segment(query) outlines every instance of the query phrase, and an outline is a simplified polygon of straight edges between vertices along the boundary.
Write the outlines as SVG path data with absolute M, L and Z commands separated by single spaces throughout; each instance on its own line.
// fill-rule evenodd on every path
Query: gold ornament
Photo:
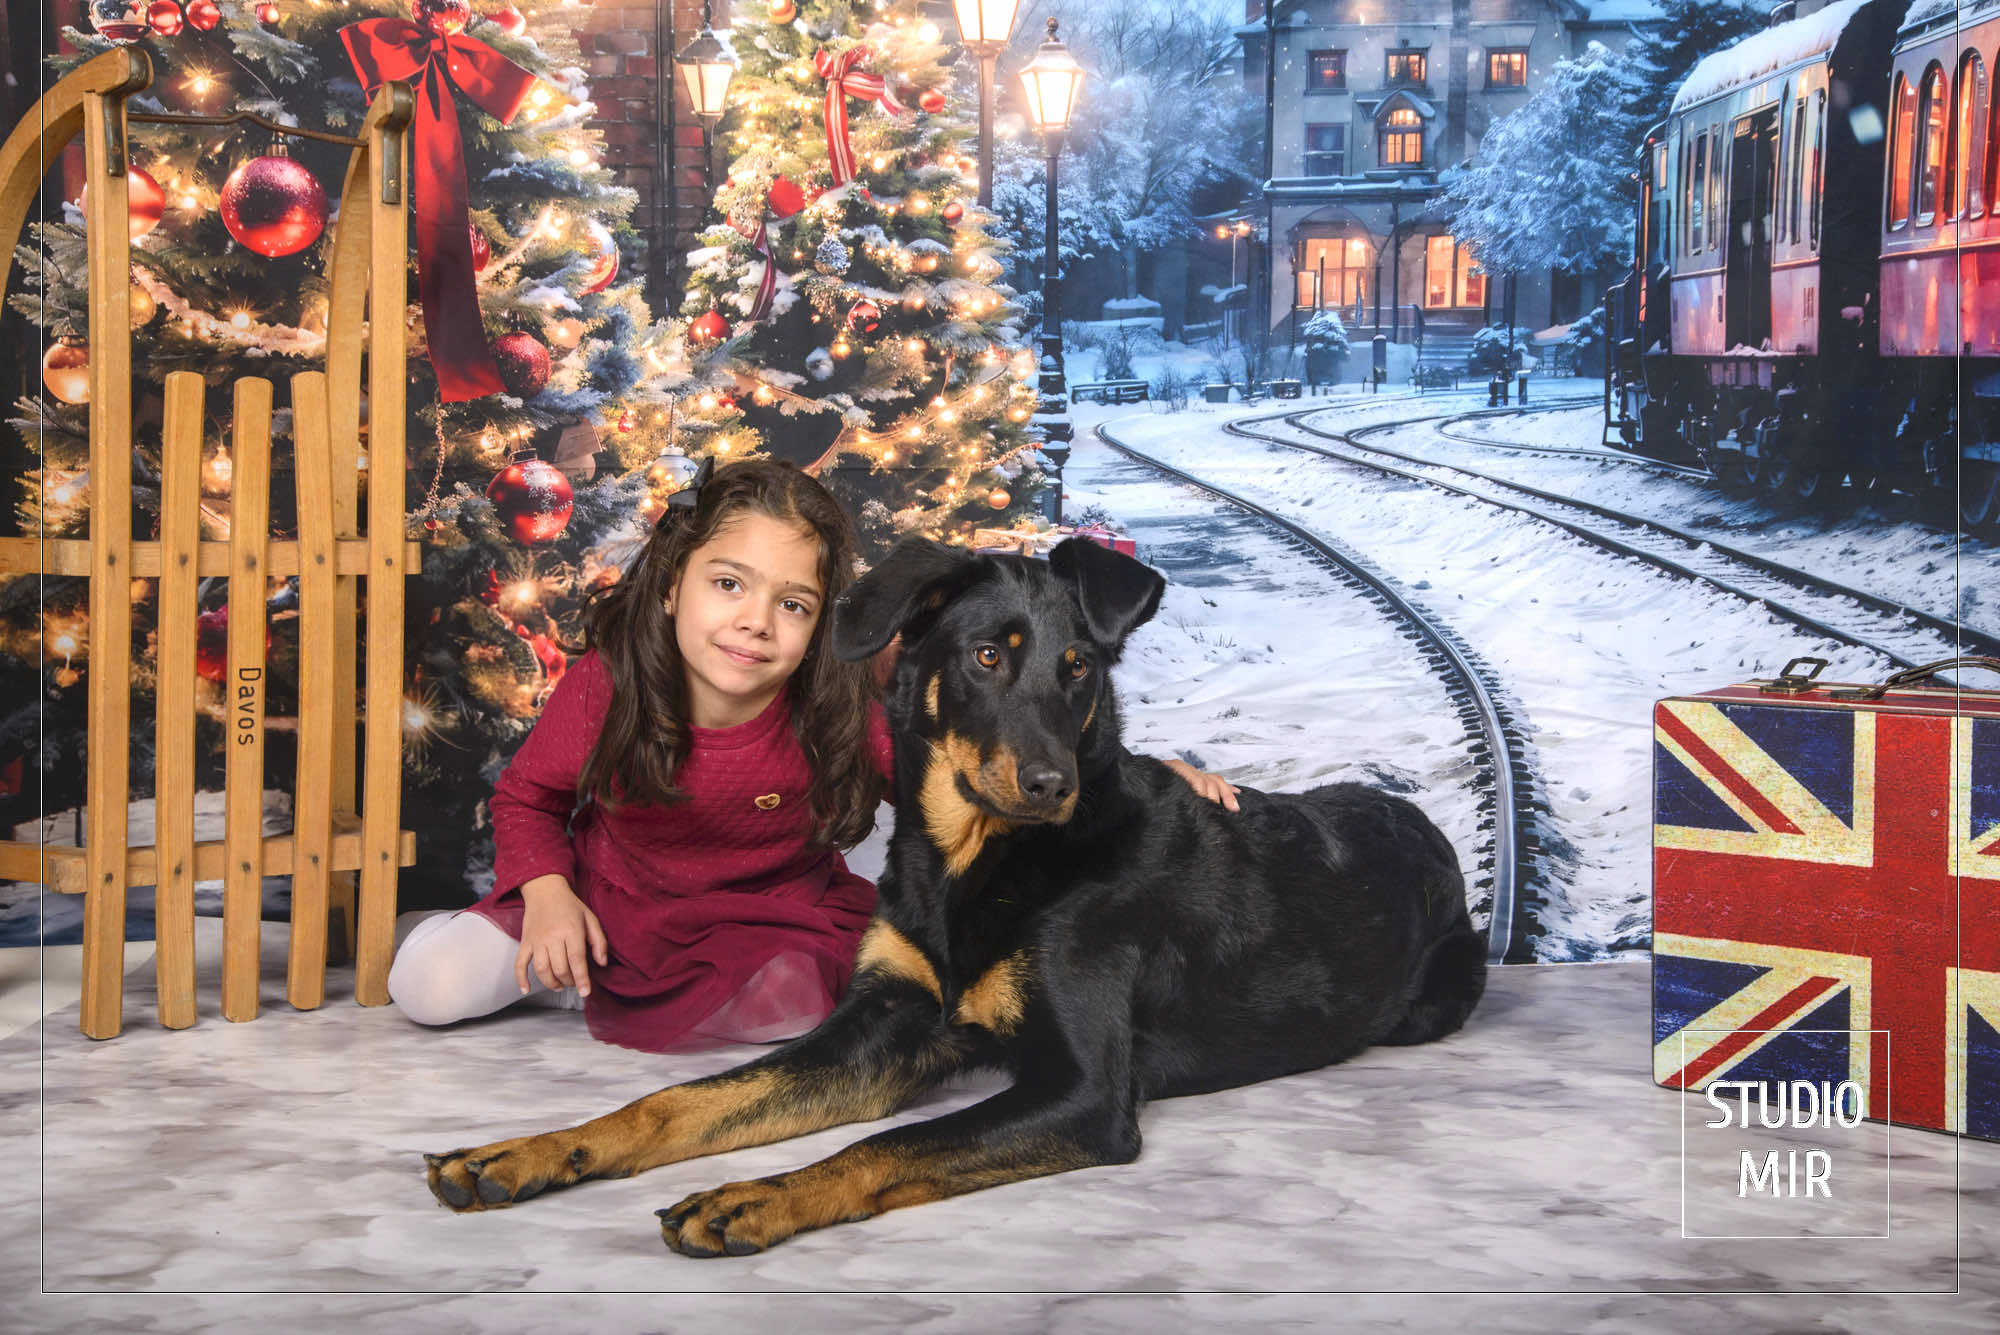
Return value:
M 89 344 L 81 337 L 74 334 L 64 334 L 49 347 L 42 360 L 44 383 L 50 394 L 62 402 L 74 405 L 83 405 L 89 402 Z

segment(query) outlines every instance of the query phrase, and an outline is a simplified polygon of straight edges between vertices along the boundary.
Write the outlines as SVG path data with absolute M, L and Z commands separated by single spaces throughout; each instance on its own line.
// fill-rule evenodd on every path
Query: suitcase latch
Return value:
M 1802 656 L 1790 660 L 1775 679 L 1755 681 L 1762 693 L 1785 695 L 1799 695 L 1814 689 L 1814 680 L 1828 665 L 1828 660 L 1818 657 Z M 1803 673 L 1798 670 L 1803 665 L 1808 665 Z

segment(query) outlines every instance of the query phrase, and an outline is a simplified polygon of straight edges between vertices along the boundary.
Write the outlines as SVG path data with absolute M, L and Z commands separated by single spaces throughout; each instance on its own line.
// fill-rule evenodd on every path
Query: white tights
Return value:
M 409 1019 L 424 1025 L 442 1025 L 492 1013 L 515 1003 L 578 1010 L 583 1004 L 574 987 L 550 988 L 529 965 L 531 992 L 520 993 L 513 968 L 520 943 L 488 918 L 469 912 L 444 910 L 402 914 L 397 921 L 397 948 L 387 982 L 390 997 Z M 824 1016 L 819 1007 L 822 994 L 817 967 L 807 955 L 784 951 L 763 965 L 728 1002 L 692 1030 L 688 1048 L 731 1042 L 772 1042 L 794 1037 L 815 1027 Z

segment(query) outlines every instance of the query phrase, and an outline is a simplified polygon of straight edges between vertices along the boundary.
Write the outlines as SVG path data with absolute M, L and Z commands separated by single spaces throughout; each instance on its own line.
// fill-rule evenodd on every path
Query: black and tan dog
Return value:
M 1460 1027 L 1484 989 L 1484 938 L 1470 925 L 1454 851 L 1410 802 L 1353 784 L 1282 796 L 1242 790 L 1238 814 L 1204 801 L 1161 763 L 1124 750 L 1109 672 L 1129 634 L 1156 611 L 1164 581 L 1133 559 L 1072 539 L 1042 560 L 975 556 L 927 542 L 904 542 L 835 607 L 835 650 L 858 659 L 904 637 L 887 704 L 896 742 L 896 818 L 876 916 L 859 948 L 851 990 L 819 1028 L 738 1069 L 659 1091 L 577 1127 L 427 1158 L 430 1189 L 455 1211 L 500 1207 L 548 1190 L 889 1114 L 952 1072 L 983 1066 L 1007 1070 L 1012 1087 L 950 1115 L 881 1132 L 800 1170 L 698 1193 L 659 1213 L 667 1246 L 691 1257 L 753 1254 L 799 1232 L 1037 1175 L 1132 1160 L 1140 1151 L 1139 1109 L 1146 1100 L 1216 1090 L 1336 1063 L 1372 1044 L 1422 1043 Z

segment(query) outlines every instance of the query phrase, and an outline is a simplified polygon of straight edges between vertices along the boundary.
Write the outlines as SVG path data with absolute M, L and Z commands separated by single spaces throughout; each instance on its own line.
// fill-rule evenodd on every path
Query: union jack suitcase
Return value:
M 2000 1140 L 2000 692 L 1940 684 L 1939 672 L 1975 667 L 2000 671 L 2000 658 L 1963 658 L 1900 672 L 1879 687 L 1815 681 L 1824 660 L 1795 659 L 1778 678 L 1662 701 L 1655 709 L 1653 993 L 1654 1079 L 1670 1089 L 1699 1090 L 1717 1080 L 1854 1082 L 1864 1090 L 1871 1118 Z

